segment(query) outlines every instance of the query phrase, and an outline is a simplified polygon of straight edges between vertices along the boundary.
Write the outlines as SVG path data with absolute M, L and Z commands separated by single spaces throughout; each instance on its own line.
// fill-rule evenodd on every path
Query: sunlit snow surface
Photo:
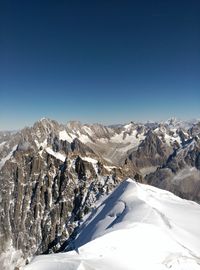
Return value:
M 51 255 L 47 255 L 37 256 L 24 270 L 92 270 L 96 269 L 103 270 L 113 269 L 118 270 L 155 270 L 159 269 L 186 270 L 193 270 L 200 269 L 200 206 L 193 202 L 181 199 L 169 192 L 165 191 L 146 185 L 139 184 L 129 179 L 124 182 L 98 206 L 82 225 L 78 236 L 74 244 L 75 251 Z
M 62 161 L 63 163 L 65 161 L 66 157 L 66 156 L 58 152 L 53 151 L 50 147 L 48 147 L 45 149 L 47 153 L 53 156 L 57 159 Z

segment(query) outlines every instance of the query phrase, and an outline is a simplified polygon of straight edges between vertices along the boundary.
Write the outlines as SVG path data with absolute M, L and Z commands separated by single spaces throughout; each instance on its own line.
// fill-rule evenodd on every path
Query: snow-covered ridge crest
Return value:
M 151 269 L 162 270 L 166 269 L 181 270 L 191 269 L 195 270 L 200 269 L 200 233 L 199 229 L 200 223 L 200 206 L 194 202 L 183 200 L 169 192 L 158 189 L 147 185 L 139 184 L 129 178 L 111 193 L 85 221 L 80 228 L 80 231 L 74 243 L 75 251 L 59 254 L 44 256 L 38 256 L 24 269 L 29 270 L 51 270 L 58 269 L 62 270 L 67 269 L 80 270 L 99 269 L 103 270 L 112 269 L 122 270 L 145 269 Z

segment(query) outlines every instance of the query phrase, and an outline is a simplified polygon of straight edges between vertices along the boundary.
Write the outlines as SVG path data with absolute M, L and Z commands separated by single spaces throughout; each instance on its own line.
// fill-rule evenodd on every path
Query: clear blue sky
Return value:
M 63 122 L 70 120 L 80 120 L 84 122 L 99 122 L 107 124 L 125 122 L 132 120 L 160 120 L 175 116 L 185 119 L 200 118 L 200 0 L 173 0 L 119 1 L 115 0 L 87 1 L 42 0 L 14 1 L 8 0 L 0 2 L 0 129 L 15 129 L 31 124 L 36 120 L 44 116 Z

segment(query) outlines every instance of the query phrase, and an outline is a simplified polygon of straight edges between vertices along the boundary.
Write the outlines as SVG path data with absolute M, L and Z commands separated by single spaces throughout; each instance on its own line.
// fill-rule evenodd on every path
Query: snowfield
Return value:
M 35 257 L 31 263 L 24 270 L 107 270 L 111 269 L 118 270 L 162 270 L 166 269 L 177 270 L 200 270 L 200 206 L 194 202 L 181 199 L 169 192 L 150 186 L 136 183 L 135 181 L 129 179 L 125 181 L 108 196 L 99 205 L 81 225 L 80 230 L 74 243 L 74 251 L 49 255 L 43 255 Z

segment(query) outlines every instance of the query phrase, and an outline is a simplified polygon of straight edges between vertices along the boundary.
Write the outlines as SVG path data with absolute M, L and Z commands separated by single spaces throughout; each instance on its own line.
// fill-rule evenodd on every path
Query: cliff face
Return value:
M 21 263 L 21 256 L 24 261 L 36 254 L 55 252 L 63 248 L 62 246 L 70 236 L 81 219 L 90 209 L 101 195 L 109 193 L 126 175 L 120 168 L 106 166 L 104 161 L 99 156 L 95 155 L 94 151 L 82 143 L 76 138 L 70 143 L 66 141 L 59 140 L 57 135 L 52 128 L 49 130 L 43 126 L 38 126 L 33 129 L 24 129 L 15 140 L 16 146 L 10 149 L 6 159 L 2 161 L 2 167 L 0 171 L 0 209 L 1 213 L 0 218 L 0 258 L 3 269 L 8 269 L 7 260 L 14 260 L 13 264 L 16 266 Z
M 138 149 L 130 153 L 129 158 L 136 167 L 141 169 L 147 167 L 156 167 L 160 166 L 165 162 L 172 151 L 172 147 L 168 146 L 168 145 L 161 141 L 157 134 L 156 134 L 150 130 L 147 134 L 145 138 L 138 147 Z

